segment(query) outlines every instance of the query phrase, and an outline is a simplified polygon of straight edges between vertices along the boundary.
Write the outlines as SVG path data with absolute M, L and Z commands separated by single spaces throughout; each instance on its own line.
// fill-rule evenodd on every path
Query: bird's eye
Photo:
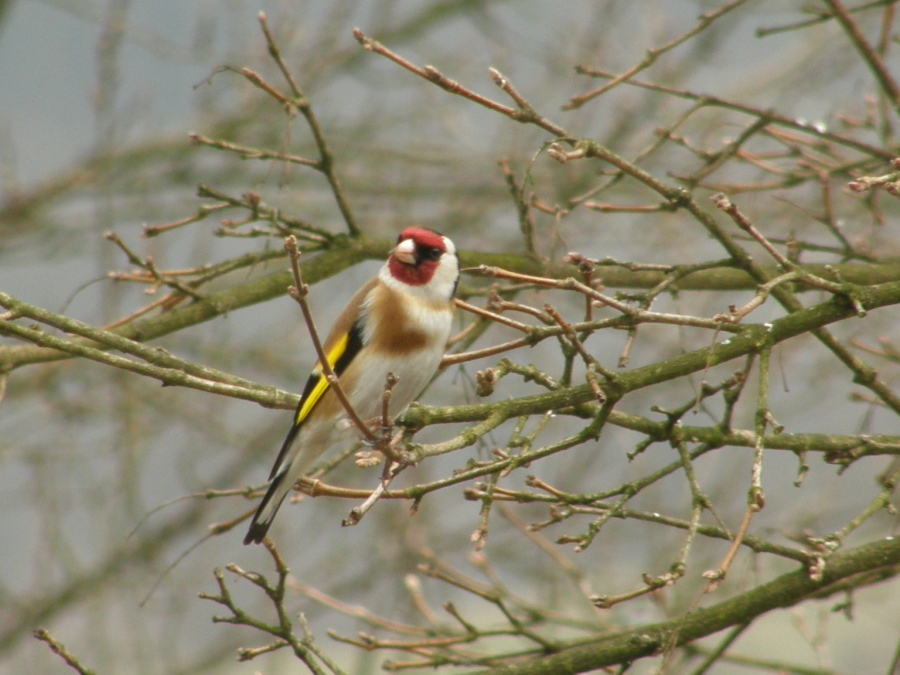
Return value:
M 426 260 L 435 261 L 439 260 L 443 253 L 442 249 L 435 247 L 424 247 L 420 252 L 422 259 Z

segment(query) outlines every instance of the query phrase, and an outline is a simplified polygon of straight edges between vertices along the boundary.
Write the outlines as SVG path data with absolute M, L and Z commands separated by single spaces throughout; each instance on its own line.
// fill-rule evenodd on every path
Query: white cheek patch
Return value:
M 455 288 L 457 279 L 459 275 L 457 258 L 455 254 L 449 252 L 443 254 L 431 280 L 427 284 L 416 286 L 409 285 L 397 279 L 391 274 L 388 264 L 384 265 L 378 273 L 379 280 L 391 289 L 428 302 L 446 302 L 451 299 Z

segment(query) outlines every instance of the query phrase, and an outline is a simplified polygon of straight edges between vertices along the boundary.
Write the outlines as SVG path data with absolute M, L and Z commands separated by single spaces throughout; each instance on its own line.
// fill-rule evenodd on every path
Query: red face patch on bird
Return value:
M 414 240 L 417 247 L 432 248 L 437 248 L 444 252 L 445 248 L 444 238 L 441 234 L 431 230 L 418 227 L 410 227 L 401 232 L 398 238 L 398 243 L 408 239 Z
M 392 276 L 402 282 L 412 286 L 419 286 L 427 284 L 432 278 L 442 256 L 446 251 L 445 239 L 438 233 L 424 228 L 412 227 L 404 230 L 398 237 L 398 245 L 392 250 L 388 265 Z

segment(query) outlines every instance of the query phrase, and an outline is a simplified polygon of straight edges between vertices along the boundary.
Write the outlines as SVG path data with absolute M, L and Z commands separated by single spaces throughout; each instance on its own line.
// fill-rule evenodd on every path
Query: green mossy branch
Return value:
M 241 308 L 267 301 L 285 294 L 292 281 L 291 271 L 281 271 L 223 290 L 204 295 L 203 299 L 186 304 L 152 317 L 141 319 L 114 329 L 112 333 L 139 342 L 146 342 L 210 320 Z M 301 267 L 304 278 L 311 285 L 331 277 L 363 261 L 384 258 L 390 246 L 386 240 L 363 237 L 355 239 L 343 237 L 336 239 L 333 247 L 305 261 Z M 0 372 L 7 372 L 24 365 L 58 360 L 66 357 L 66 353 L 35 346 L 11 346 L 0 348 Z M 85 345 L 97 347 L 96 343 L 84 341 Z
M 853 307 L 848 303 L 839 299 L 832 299 L 809 308 L 801 310 L 767 324 L 746 324 L 743 331 L 709 347 L 700 349 L 653 364 L 617 373 L 615 386 L 620 396 L 651 385 L 685 376 L 757 351 L 764 344 L 770 340 L 773 345 L 841 320 L 856 316 Z M 482 421 L 497 410 L 498 405 L 506 406 L 509 417 L 542 413 L 548 410 L 559 410 L 588 403 L 596 397 L 589 383 L 573 387 L 504 401 L 436 409 L 425 406 L 418 406 L 408 409 L 404 419 L 406 424 L 413 427 L 422 427 L 437 423 Z M 868 288 L 862 298 L 863 305 L 866 311 L 900 303 L 900 281 Z
M 292 281 L 290 271 L 280 271 L 227 289 L 206 294 L 201 299 L 148 318 L 141 319 L 114 329 L 115 334 L 140 342 L 146 342 L 210 320 L 242 308 L 271 300 L 284 294 Z M 334 237 L 327 250 L 304 262 L 301 268 L 306 283 L 314 285 L 364 261 L 384 259 L 393 244 L 389 239 L 362 236 L 356 238 Z M 485 253 L 462 251 L 459 256 L 464 267 L 486 265 L 524 274 L 541 275 L 559 279 L 578 276 L 577 267 L 560 262 L 544 264 L 526 255 L 509 253 Z M 845 283 L 866 286 L 900 281 L 900 262 L 879 264 L 859 263 L 827 266 L 821 265 L 803 265 L 803 269 L 815 275 L 828 276 L 836 270 Z M 727 266 L 693 272 L 680 279 L 670 287 L 674 290 L 745 290 L 757 288 L 752 276 L 739 269 Z M 635 271 L 615 266 L 598 268 L 596 276 L 605 286 L 613 288 L 652 288 L 666 279 L 666 273 L 659 271 Z M 0 350 L 0 372 L 8 372 L 22 366 L 68 358 L 65 353 L 37 346 L 2 346 Z M 766 273 L 773 276 L 779 272 L 773 265 L 771 270 L 763 268 Z
M 635 627 L 603 636 L 600 640 L 566 649 L 556 654 L 482 671 L 474 675 L 567 675 L 585 672 L 611 665 L 629 663 L 639 658 L 658 654 L 738 624 L 746 623 L 761 615 L 797 604 L 813 597 L 824 598 L 841 589 L 841 582 L 850 577 L 864 573 L 883 572 L 876 580 L 891 578 L 900 573 L 900 537 L 889 537 L 884 539 L 835 554 L 827 558 L 823 575 L 816 581 L 804 567 L 783 575 L 752 590 L 709 607 L 701 608 L 669 621 Z

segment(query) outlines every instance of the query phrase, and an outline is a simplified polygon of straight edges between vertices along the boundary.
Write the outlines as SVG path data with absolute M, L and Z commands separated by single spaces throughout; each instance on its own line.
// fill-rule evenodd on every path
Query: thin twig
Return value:
M 258 148 L 249 147 L 222 140 L 208 138 L 196 133 L 190 133 L 189 136 L 194 143 L 228 151 L 238 154 L 244 159 L 257 159 L 267 161 L 275 160 L 307 166 L 321 171 L 321 162 L 281 152 Z M 158 229 L 154 233 L 158 233 Z
M 868 144 L 847 136 L 830 131 L 821 124 L 793 118 L 783 115 L 769 109 L 765 109 L 707 94 L 690 91 L 640 80 L 629 79 L 626 84 L 637 87 L 660 92 L 695 101 L 705 106 L 719 107 L 758 117 L 765 117 L 773 124 L 797 130 L 840 145 L 853 148 L 868 155 L 890 161 L 896 156 L 895 152 L 885 148 Z M 602 70 L 578 66 L 578 71 L 593 76 L 607 78 L 615 76 L 611 73 Z
M 54 639 L 46 629 L 41 628 L 33 630 L 33 636 L 38 640 L 46 643 L 52 651 L 63 659 L 68 666 L 75 670 L 81 675 L 94 675 L 94 671 L 87 668 L 81 664 L 77 657 L 71 654 L 63 644 Z
M 499 103 L 476 93 L 457 82 L 446 77 L 432 66 L 419 67 L 395 53 L 380 43 L 367 37 L 360 29 L 356 28 L 352 31 L 354 36 L 364 49 L 384 56 L 409 71 L 433 83 L 452 94 L 458 95 L 519 122 L 536 124 L 558 137 L 564 137 L 568 135 L 565 130 L 541 116 L 533 112 L 533 108 L 527 106 L 530 111 L 522 108 L 522 104 L 517 100 L 519 108 L 513 108 Z M 494 78 L 495 71 L 489 74 Z M 510 87 L 503 90 L 509 93 Z M 503 88 L 496 78 L 495 82 Z
M 269 30 L 265 13 L 259 12 L 258 19 L 266 40 L 270 54 L 275 61 L 288 84 L 293 94 L 290 104 L 296 107 L 304 117 L 313 135 L 320 157 L 318 168 L 325 176 L 329 183 L 331 190 L 348 231 L 350 237 L 358 237 L 361 233 L 353 213 L 349 205 L 334 167 L 334 159 L 330 149 L 309 101 L 304 95 L 286 66 L 276 43 Z
M 339 382 L 339 378 L 331 366 L 325 353 L 307 302 L 308 286 L 303 283 L 298 262 L 300 254 L 295 236 L 291 235 L 285 238 L 284 245 L 290 259 L 295 285 L 289 289 L 289 293 L 299 304 L 318 358 L 318 365 L 348 416 L 368 443 L 375 444 L 379 441 L 376 436 L 360 417 L 351 404 Z
M 865 37 L 858 25 L 852 18 L 847 10 L 839 0 L 823 0 L 831 9 L 835 18 L 841 25 L 871 71 L 895 110 L 900 111 L 900 87 L 894 80 L 890 72 L 886 67 L 882 59 Z
M 680 45 L 704 30 L 716 20 L 745 2 L 747 0 L 733 0 L 731 2 L 700 16 L 698 24 L 688 31 L 660 47 L 648 49 L 644 58 L 634 66 L 620 75 L 614 77 L 607 83 L 596 89 L 581 95 L 571 97 L 568 103 L 563 106 L 563 110 L 571 110 L 577 108 L 615 86 L 630 79 L 634 75 L 652 65 L 658 57 Z

